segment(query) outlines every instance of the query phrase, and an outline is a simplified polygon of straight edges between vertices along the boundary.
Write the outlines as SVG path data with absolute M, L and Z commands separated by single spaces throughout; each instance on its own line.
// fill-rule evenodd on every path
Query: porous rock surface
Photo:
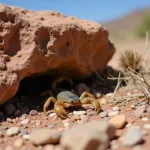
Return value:
M 48 72 L 53 75 L 69 76 L 73 78 L 86 77 L 92 74 L 94 69 L 97 70 L 102 70 L 110 59 L 111 59 L 115 51 L 113 44 L 108 40 L 108 31 L 99 24 L 89 21 L 84 20 L 80 20 L 74 17 L 68 17 L 64 15 L 57 12 L 51 11 L 43 11 L 35 12 L 11 6 L 9 7 L 0 3 L 0 105 L 9 99 L 14 96 L 18 89 L 20 81 L 24 78 L 35 74 Z

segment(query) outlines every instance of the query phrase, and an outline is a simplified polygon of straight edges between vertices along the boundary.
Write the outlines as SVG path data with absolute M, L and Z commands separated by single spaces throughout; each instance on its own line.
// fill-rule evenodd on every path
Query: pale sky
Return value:
M 0 0 L 0 3 L 4 3 L 3 4 L 16 6 L 32 10 L 54 10 L 69 16 L 75 16 L 81 19 L 97 21 L 102 22 L 108 21 L 111 19 L 115 19 L 119 17 L 123 16 L 123 15 L 135 10 L 150 6 L 150 0 Z

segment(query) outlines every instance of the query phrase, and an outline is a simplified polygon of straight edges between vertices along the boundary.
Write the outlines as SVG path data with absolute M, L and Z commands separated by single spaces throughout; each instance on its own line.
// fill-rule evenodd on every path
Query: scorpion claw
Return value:
M 100 104 L 97 100 L 93 100 L 92 104 L 97 114 L 100 112 Z
M 64 108 L 64 107 L 56 103 L 54 106 L 54 110 L 56 114 L 60 117 L 64 119 L 66 118 L 67 113 Z

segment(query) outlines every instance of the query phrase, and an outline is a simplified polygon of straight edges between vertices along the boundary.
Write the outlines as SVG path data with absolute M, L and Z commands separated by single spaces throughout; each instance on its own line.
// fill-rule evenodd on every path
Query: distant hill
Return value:
M 110 32 L 110 36 L 117 38 L 133 38 L 134 36 L 135 29 L 139 26 L 142 20 L 142 18 L 148 15 L 150 16 L 150 7 L 147 7 L 147 8 L 140 10 L 135 11 L 128 14 L 120 18 L 107 22 L 103 24 L 108 30 Z

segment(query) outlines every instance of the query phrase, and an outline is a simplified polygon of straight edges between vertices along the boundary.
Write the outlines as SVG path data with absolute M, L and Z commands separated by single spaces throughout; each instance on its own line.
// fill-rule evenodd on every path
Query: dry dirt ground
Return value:
M 110 106 L 109 99 L 110 101 L 109 93 L 112 93 L 115 87 L 115 83 L 114 85 L 106 84 L 108 85 L 100 85 L 96 87 L 94 92 L 97 97 L 103 93 L 102 98 L 97 98 L 101 105 L 101 112 L 106 112 L 109 114 L 104 117 L 100 117 L 100 114 L 95 115 L 95 112 L 90 104 L 85 105 L 84 108 L 78 108 L 74 107 L 74 108 L 67 109 L 68 113 L 68 118 L 64 120 L 61 119 L 54 114 L 52 108 L 54 107 L 49 107 L 47 113 L 47 117 L 45 117 L 42 110 L 44 102 L 44 98 L 34 97 L 29 98 L 25 96 L 18 97 L 13 100 L 11 104 L 14 104 L 8 110 L 12 109 L 9 115 L 5 113 L 7 108 L 5 103 L 5 106 L 1 106 L 0 117 L 0 148 L 6 150 L 20 149 L 25 150 L 35 150 L 33 149 L 43 150 L 54 149 L 61 150 L 63 149 L 60 144 L 46 146 L 47 145 L 41 146 L 36 146 L 32 144 L 26 135 L 30 135 L 31 131 L 38 128 L 47 127 L 55 129 L 59 132 L 63 132 L 66 128 L 65 122 L 68 122 L 69 124 L 78 123 L 82 123 L 94 120 L 109 120 L 112 116 L 110 118 L 109 113 L 116 111 L 118 111 L 118 114 L 124 114 L 126 117 L 126 125 L 121 129 L 117 129 L 116 138 L 111 141 L 107 150 L 113 150 L 111 149 L 122 150 L 150 150 L 150 144 L 149 142 L 150 138 L 150 117 L 149 115 L 150 111 L 149 102 L 145 101 L 146 102 L 139 102 L 143 99 L 136 99 L 131 102 L 129 102 L 127 106 L 119 107 L 119 112 L 114 106 Z M 113 68 L 117 68 L 117 61 L 119 53 L 126 49 L 132 49 L 141 53 L 142 54 L 144 53 L 145 45 L 145 40 L 141 41 L 137 41 L 119 42 L 115 41 L 117 50 L 116 54 L 113 58 L 109 63 Z M 122 142 L 122 138 L 130 125 L 133 125 L 140 129 L 144 131 L 143 140 L 133 146 L 129 147 L 123 146 Z M 131 95 L 134 93 L 138 93 L 137 89 L 135 88 L 131 90 L 127 88 L 123 88 L 115 94 L 118 96 Z M 20 128 L 20 132 L 13 136 L 9 137 L 7 134 L 8 129 L 13 126 L 16 126 Z M 135 115 L 137 109 L 141 110 L 143 106 L 147 107 L 142 113 L 141 111 L 140 117 L 136 118 Z M 94 84 L 98 85 L 99 77 L 96 81 L 94 77 L 92 86 L 90 83 L 88 88 L 94 88 L 93 83 Z M 79 111 L 79 114 L 73 114 L 74 111 Z M 17 139 L 21 139 L 20 141 Z

